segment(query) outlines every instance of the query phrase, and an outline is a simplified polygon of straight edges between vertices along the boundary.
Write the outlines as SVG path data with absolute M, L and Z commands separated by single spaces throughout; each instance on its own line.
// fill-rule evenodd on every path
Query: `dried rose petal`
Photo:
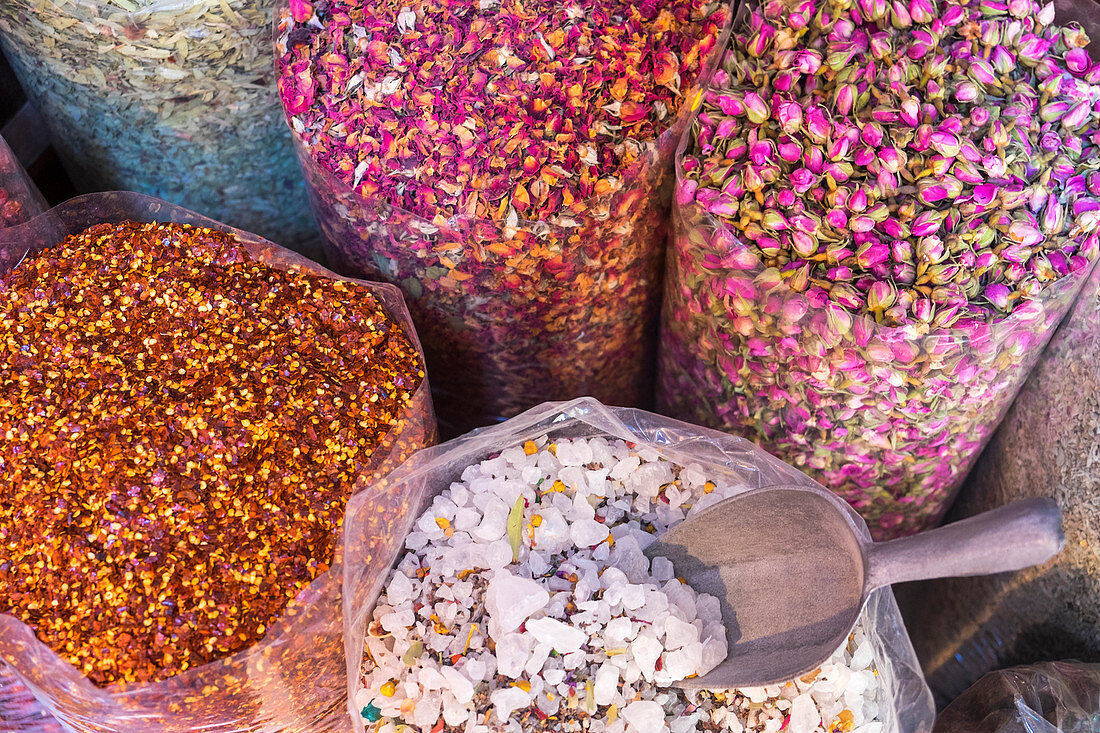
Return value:
M 350 271 L 381 277 L 402 287 L 424 341 L 431 370 L 449 377 L 434 382 L 441 419 L 451 433 L 506 416 L 538 402 L 588 393 L 613 404 L 644 404 L 650 393 L 663 245 L 666 237 L 672 154 L 693 106 L 702 100 L 696 89 L 717 63 L 717 45 L 729 13 L 718 0 L 629 1 L 625 0 L 448 0 L 442 3 L 401 0 L 337 0 L 316 4 L 305 21 L 289 9 L 282 14 L 278 42 L 279 88 L 313 192 L 314 207 L 330 245 L 329 258 Z

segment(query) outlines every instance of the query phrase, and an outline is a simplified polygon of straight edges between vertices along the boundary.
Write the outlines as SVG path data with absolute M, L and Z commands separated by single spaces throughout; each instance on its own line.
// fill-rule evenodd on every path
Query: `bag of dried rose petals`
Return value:
M 156 196 L 309 252 L 316 251 L 319 238 L 274 88 L 271 31 L 276 0 L 6 0 L 0 4 L 0 44 L 32 103 L 43 117 L 66 170 L 79 192 L 129 190 Z
M 351 710 L 357 731 L 391 731 L 403 724 L 419 730 L 554 731 L 821 730 L 891 733 L 929 733 L 935 711 L 890 590 L 872 595 L 850 639 L 822 668 L 795 681 L 763 688 L 686 692 L 670 685 L 725 652 L 726 637 L 717 600 L 678 582 L 670 563 L 649 562 L 641 550 L 654 535 L 719 500 L 750 489 L 778 485 L 814 485 L 810 479 L 745 440 L 634 409 L 609 408 L 589 397 L 541 405 L 509 420 L 420 452 L 381 482 L 378 495 L 355 497 L 349 504 L 345 541 L 345 624 Z M 383 517 L 376 509 L 375 496 L 401 497 L 400 509 Z
M 4 140 L 0 136 L 0 229 L 15 225 L 32 218 L 46 209 L 45 201 Z M 3 730 L 32 731 L 39 733 L 52 733 L 61 729 L 42 706 L 4 663 L 0 660 L 0 726 Z
M 424 342 L 430 371 L 448 376 L 433 383 L 442 432 L 455 434 L 514 414 L 542 401 L 590 394 L 611 403 L 637 405 L 650 401 L 673 149 L 728 33 L 728 4 L 720 0 L 627 1 L 623 0 L 449 0 L 443 3 L 348 0 L 313 4 L 295 0 L 285 3 L 276 40 L 280 90 L 330 260 L 343 270 L 400 285 Z
M 1002 417 L 1097 258 L 1100 211 L 1100 71 L 1083 48 L 1088 39 L 1077 24 L 1056 25 L 1055 7 L 1027 0 L 993 3 L 963 0 L 880 3 L 863 0 L 839 10 L 812 0 L 775 0 L 759 6 L 740 29 L 678 157 L 673 239 L 664 306 L 658 399 L 662 412 L 747 436 L 840 494 L 861 512 L 878 539 L 916 531 L 939 522 L 976 456 Z
M 341 278 L 280 246 L 149 197 L 115 192 L 79 197 L 0 235 L 0 363 L 0 539 L 0 658 L 61 724 L 78 731 L 333 731 L 347 729 L 341 602 L 342 525 L 347 499 L 365 492 L 410 453 L 434 442 L 435 425 L 419 344 L 397 288 Z M 391 494 L 377 502 L 378 511 L 399 510 L 401 498 Z

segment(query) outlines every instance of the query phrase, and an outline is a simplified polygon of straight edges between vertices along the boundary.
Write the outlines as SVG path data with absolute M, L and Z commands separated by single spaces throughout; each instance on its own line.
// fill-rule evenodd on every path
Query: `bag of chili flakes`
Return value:
M 11 615 L 0 614 L 0 663 L 6 663 L 17 680 L 31 690 L 35 698 L 66 727 L 80 731 L 132 732 L 137 731 L 318 731 L 343 730 L 347 728 L 346 688 L 340 596 L 342 548 L 337 527 L 330 565 L 290 600 L 259 640 L 231 654 L 151 682 L 118 681 L 101 686 L 37 638 L 35 631 Z M 260 238 L 223 225 L 183 209 L 143 195 L 128 193 L 82 195 L 23 225 L 0 233 L 0 272 L 6 272 L 4 287 L 23 286 L 10 283 L 11 275 L 33 260 L 28 255 L 55 246 L 67 246 L 93 225 L 92 252 L 120 231 L 145 232 L 153 246 L 180 236 L 157 222 L 203 227 L 204 237 L 191 251 L 211 253 L 208 242 L 225 246 L 237 243 L 240 247 L 214 261 L 217 267 L 225 267 L 225 275 L 212 274 L 216 304 L 219 291 L 229 294 L 246 293 L 239 304 L 242 309 L 255 308 L 257 330 L 272 326 L 272 319 L 259 309 L 265 288 L 286 290 L 301 279 L 311 283 L 309 293 L 328 291 L 353 292 L 332 283 L 348 283 L 368 291 L 368 297 L 358 292 L 355 297 L 374 305 L 385 318 L 354 312 L 335 315 L 335 321 L 344 320 L 343 329 L 305 331 L 317 341 L 331 339 L 334 346 L 348 349 L 359 346 L 349 341 L 357 330 L 377 329 L 379 343 L 390 344 L 396 337 L 419 366 L 421 381 L 405 382 L 407 402 L 393 405 L 388 430 L 381 432 L 369 454 L 352 454 L 353 496 L 371 491 L 374 483 L 412 452 L 434 442 L 436 427 L 418 341 L 399 293 L 395 287 L 341 278 L 292 252 Z M 281 532 L 303 531 L 287 519 L 299 496 L 305 501 L 322 490 L 304 481 L 293 484 L 289 494 L 275 493 L 272 478 L 266 490 L 268 497 L 285 497 L 287 511 L 272 514 L 269 528 L 260 532 L 264 546 Z M 296 408 L 291 404 L 279 378 L 268 378 L 274 399 L 264 403 L 274 408 L 267 420 L 293 419 Z M 307 426 L 292 440 L 284 435 L 277 447 L 295 453 L 317 449 L 316 441 L 324 426 Z M 283 321 L 273 327 L 285 327 L 293 334 L 317 309 L 317 300 L 297 301 L 297 311 L 282 315 Z M 336 413 L 366 415 L 392 409 L 385 392 L 402 382 L 383 383 L 366 409 L 344 407 Z M 213 314 L 194 333 L 192 344 L 209 344 L 218 337 L 225 314 Z M 177 484 L 170 508 L 153 517 L 192 516 L 190 498 Z M 211 397 L 209 388 L 183 382 L 162 388 L 193 391 L 176 405 L 196 404 Z M 270 266 L 252 291 L 241 290 L 242 268 L 254 268 L 254 261 Z M 102 446 L 102 452 L 116 457 L 146 455 L 157 446 L 131 446 L 124 452 L 117 442 Z M 164 270 L 152 273 L 150 282 L 163 283 L 157 298 L 183 292 L 180 280 L 166 279 Z M 209 577 L 191 567 L 177 567 L 190 581 L 215 593 Z M 381 515 L 401 506 L 401 496 L 381 495 L 374 504 Z M 10 554 L 0 559 L 0 593 L 14 574 Z M 22 504 L 17 488 L 0 488 L 0 519 L 4 518 L 5 500 Z M 121 508 L 110 502 L 126 498 L 115 491 L 102 511 L 145 510 L 137 501 Z M 15 443 L 0 441 L 0 472 L 19 457 L 4 450 Z M 160 602 L 173 610 L 163 618 L 182 618 L 182 607 L 169 595 Z M 177 624 L 156 635 L 154 645 L 184 633 Z M 75 527 L 80 508 L 62 499 L 57 504 L 71 513 L 68 526 Z M 126 643 L 122 637 L 98 650 L 105 656 L 115 653 Z M 188 347 L 178 343 L 160 353 L 164 360 L 176 357 Z M 72 277 L 62 289 L 34 289 L 59 299 L 65 297 L 64 287 L 74 287 Z M 330 460 L 315 466 L 318 478 L 332 477 Z M 121 358 L 148 359 L 161 346 L 150 346 L 146 354 L 128 352 Z M 154 658 L 149 648 L 135 649 L 131 662 Z M 95 374 L 70 383 L 74 391 L 87 389 Z M 112 527 L 119 537 L 96 545 L 101 551 L 128 538 Z M 201 462 L 216 467 L 220 454 L 212 448 Z M 155 476 L 149 487 L 133 487 L 144 502 L 148 489 L 161 486 Z M 210 429 L 196 427 L 195 440 L 213 440 Z M 134 264 L 149 252 L 139 247 L 131 258 L 117 258 Z M 102 395 L 113 395 L 108 373 L 100 387 Z M 232 614 L 213 613 L 216 624 L 232 622 Z M 330 376 L 313 383 L 318 391 L 332 387 Z M 102 668 L 93 658 L 84 665 L 102 678 Z M 288 368 L 312 369 L 314 364 L 291 361 Z M 156 540 L 158 526 L 154 520 L 145 533 Z M 151 566 L 161 572 L 167 565 L 164 556 Z M 125 330 L 142 327 L 139 321 L 125 320 Z M 209 491 L 203 499 L 213 496 L 213 489 L 202 489 L 196 480 L 193 492 Z M 178 447 L 193 442 L 176 434 L 174 441 Z M 143 413 L 142 422 L 153 425 L 157 416 Z M 337 389 L 345 404 L 354 391 Z M 56 481 L 65 481 L 64 467 L 56 469 Z M 341 441 L 344 431 L 334 436 L 324 433 L 326 440 Z M 100 261 L 99 268 L 114 267 L 117 261 Z M 141 299 L 139 290 L 119 297 Z M 228 411 L 220 418 L 222 426 L 231 422 Z M 328 510 L 311 502 L 309 512 Z M 186 306 L 185 299 L 175 298 L 173 307 Z M 111 568 L 100 566 L 99 573 L 107 578 Z M 253 332 L 247 321 L 238 331 Z M 83 562 L 83 557 L 66 558 L 73 564 Z M 309 359 L 317 359 L 319 351 L 308 351 Z M 210 357 L 218 360 L 226 355 L 219 351 Z M 263 420 L 262 416 L 254 418 L 253 427 Z M 164 500 L 154 492 L 152 502 Z M 343 504 L 336 511 L 342 521 Z M 239 264 L 241 268 L 231 270 L 227 266 Z M 172 658 L 161 654 L 159 662 Z M 235 457 L 246 461 L 247 454 Z M 56 267 L 67 263 L 58 259 Z
M 546 0 L 452 0 L 445 3 L 290 0 L 282 8 L 276 51 L 282 97 L 329 260 L 340 270 L 400 285 L 423 339 L 430 372 L 449 376 L 432 384 L 442 432 L 453 435 L 518 413 L 542 401 L 589 394 L 611 404 L 644 406 L 651 400 L 656 327 L 674 147 L 729 34 L 729 4 L 720 1 Z

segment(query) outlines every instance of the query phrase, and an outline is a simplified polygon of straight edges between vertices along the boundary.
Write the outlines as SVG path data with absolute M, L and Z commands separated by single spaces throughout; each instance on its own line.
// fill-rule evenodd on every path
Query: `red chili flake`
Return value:
M 330 255 L 343 269 L 382 278 L 403 287 L 433 370 L 448 377 L 436 392 L 436 405 L 454 431 L 515 413 L 540 401 L 590 394 L 613 404 L 638 404 L 647 399 L 667 213 L 664 190 L 674 147 L 729 12 L 722 0 L 670 0 L 664 3 L 630 0 L 333 0 L 316 6 L 307 21 L 292 11 L 282 15 L 278 40 L 279 90 L 300 144 L 323 227 L 334 245 Z
M 353 283 L 271 267 L 256 260 L 234 236 L 209 229 L 127 222 L 95 226 L 25 260 L 0 279 L 0 562 L 0 611 L 22 620 L 49 646 L 98 684 L 157 681 L 248 647 L 262 637 L 290 600 L 331 565 L 347 498 L 379 446 L 395 428 L 424 374 L 414 346 L 367 289 Z

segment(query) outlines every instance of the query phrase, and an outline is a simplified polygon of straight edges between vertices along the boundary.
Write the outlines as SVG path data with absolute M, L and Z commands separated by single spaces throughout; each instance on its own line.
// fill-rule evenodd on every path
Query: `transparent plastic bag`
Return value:
M 1095 232 L 1073 235 L 1079 250 L 1065 258 L 1069 272 L 1007 315 L 990 323 L 976 320 L 891 327 L 861 313 L 863 293 L 830 296 L 829 286 L 808 282 L 798 292 L 777 265 L 768 268 L 734 230 L 695 201 L 684 168 L 691 139 L 690 131 L 682 140 L 676 159 L 678 195 L 674 207 L 658 363 L 658 410 L 679 418 L 746 436 L 811 475 L 844 498 L 863 515 L 877 540 L 920 531 L 940 522 L 962 482 L 1095 264 L 1100 246 Z M 959 309 L 949 301 L 936 305 L 937 295 L 929 285 L 928 306 L 949 316 Z M 703 113 L 721 114 L 721 99 L 709 97 Z M 1100 25 L 1084 24 L 1097 37 Z
M 4 140 L 0 137 L 0 229 L 20 224 L 38 215 L 47 208 L 46 203 Z M 60 730 L 59 726 L 4 663 L 0 660 L 0 731 L 37 731 L 41 733 L 50 733 Z
M 468 216 L 426 218 L 374 198 L 366 199 L 326 170 L 296 134 L 296 146 L 328 259 L 336 270 L 400 285 L 425 346 L 430 372 L 448 376 L 432 384 L 442 432 L 452 436 L 508 417 L 542 401 L 589 394 L 612 404 L 648 406 L 652 393 L 661 272 L 667 229 L 672 154 L 698 96 L 695 90 L 712 72 L 729 31 L 727 12 L 725 26 L 690 90 L 685 83 L 683 108 L 658 139 L 645 142 L 636 162 L 628 170 L 603 172 L 624 182 L 620 190 L 573 206 L 581 214 L 559 216 L 556 221 L 499 221 Z M 276 44 L 276 57 L 286 58 L 292 30 L 284 17 Z
M 0 42 L 24 90 L 45 121 L 67 172 L 80 192 L 130 190 L 152 195 L 298 248 L 315 247 L 318 236 L 274 88 L 271 36 L 274 0 L 6 0 L 0 4 Z
M 948 706 L 935 721 L 934 733 L 1094 733 L 1100 730 L 1100 665 L 1069 661 L 1058 661 L 1010 668 L 989 673 Z
M 985 673 L 1007 666 L 1060 658 L 1100 661 L 1100 459 L 1096 441 L 1100 426 L 1100 270 L 1096 268 L 1067 319 L 1062 323 L 1001 425 L 979 459 L 948 516 L 958 520 L 1025 497 L 1050 496 L 1062 507 L 1066 546 L 1058 556 L 1043 565 L 1013 573 L 974 578 L 930 581 L 906 590 L 899 598 L 913 619 L 919 619 L 911 636 L 936 694 L 950 700 Z
M 498 425 L 479 430 L 418 453 L 380 483 L 378 491 L 356 497 L 349 504 L 345 527 L 344 606 L 349 692 L 353 704 L 364 656 L 364 641 L 368 623 L 387 576 L 404 551 L 404 539 L 426 507 L 469 466 L 498 454 L 502 450 L 545 435 L 551 438 L 604 436 L 626 440 L 658 451 L 662 457 L 681 465 L 698 464 L 712 477 L 741 485 L 747 490 L 779 484 L 816 485 L 808 477 L 772 457 L 746 440 L 631 408 L 606 407 L 590 397 L 541 405 Z M 870 627 L 878 673 L 884 678 L 887 694 L 884 733 L 929 733 L 934 715 L 933 703 L 890 589 L 875 591 L 864 608 L 862 622 Z M 350 709 L 357 731 L 365 730 L 358 710 Z
M 4 139 L 0 136 L 0 229 L 20 224 L 39 214 L 47 208 L 46 202 L 17 159 Z
M 292 600 L 261 641 L 244 651 L 152 684 L 99 688 L 34 637 L 32 630 L 8 615 L 0 615 L 0 658 L 55 718 L 73 730 L 120 733 L 143 731 L 185 732 L 334 731 L 347 729 L 346 686 L 340 597 L 342 545 L 339 541 L 332 567 Z M 419 344 L 398 290 L 392 286 L 344 279 L 278 245 L 146 196 L 126 192 L 80 196 L 21 226 L 0 232 L 0 270 L 16 265 L 28 251 L 48 247 L 94 224 L 127 220 L 171 222 L 210 227 L 235 234 L 255 257 L 278 269 L 293 270 L 354 282 L 368 288 L 419 349 Z M 435 442 L 435 423 L 426 378 L 415 394 L 399 425 L 390 431 L 364 468 L 354 495 L 372 494 L 377 480 L 414 451 Z

